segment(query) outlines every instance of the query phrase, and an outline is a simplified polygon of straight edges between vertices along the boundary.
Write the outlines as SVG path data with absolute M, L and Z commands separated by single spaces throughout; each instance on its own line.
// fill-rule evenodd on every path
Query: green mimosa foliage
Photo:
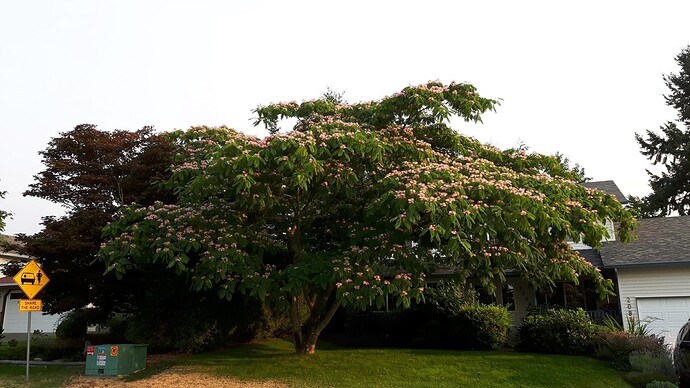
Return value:
M 196 290 L 217 288 L 221 298 L 230 298 L 237 291 L 256 296 L 280 308 L 290 308 L 296 314 L 296 301 L 302 301 L 310 307 L 310 317 L 300 328 L 304 336 L 319 332 L 339 305 L 381 306 L 388 294 L 396 295 L 403 306 L 423 297 L 425 277 L 440 266 L 455 268 L 460 278 L 473 280 L 491 289 L 508 271 L 517 270 L 536 286 L 588 276 L 596 280 L 601 294 L 611 293 L 611 284 L 564 242 L 569 237 L 597 248 L 607 232 L 603 224 L 608 218 L 620 224 L 619 238 L 628 240 L 635 220 L 612 196 L 577 185 L 578 172 L 565 168 L 558 158 L 512 150 L 501 151 L 455 132 L 448 123 L 452 115 L 476 122 L 498 102 L 480 97 L 472 85 L 429 82 L 370 103 L 339 104 L 331 99 L 274 104 L 257 108 L 257 124 L 265 124 L 271 134 L 261 139 L 226 128 L 197 127 L 170 135 L 185 150 L 177 156 L 168 185 L 179 195 L 178 204 L 123 208 L 121 217 L 105 230 L 112 240 L 100 251 L 110 270 L 122 275 L 136 262 L 162 262 L 176 272 L 190 277 Z M 281 119 L 297 118 L 295 128 L 280 131 Z

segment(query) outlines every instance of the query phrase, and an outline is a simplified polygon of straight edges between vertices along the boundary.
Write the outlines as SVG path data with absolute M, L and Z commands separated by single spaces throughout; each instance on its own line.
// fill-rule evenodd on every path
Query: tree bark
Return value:
M 301 329 L 301 321 L 299 313 L 299 299 L 297 296 L 293 296 L 290 306 L 290 319 L 293 341 L 296 353 L 300 354 L 303 342 L 303 337 Z
M 298 320 L 291 319 L 293 334 L 293 340 L 296 352 L 301 356 L 315 353 L 317 341 L 321 333 L 330 321 L 341 304 L 336 300 L 334 291 L 330 289 L 315 303 L 314 309 L 311 312 L 310 316 L 304 324 L 300 326 L 299 318 Z M 298 299 L 293 296 L 293 300 Z M 297 314 L 293 316 L 300 316 Z

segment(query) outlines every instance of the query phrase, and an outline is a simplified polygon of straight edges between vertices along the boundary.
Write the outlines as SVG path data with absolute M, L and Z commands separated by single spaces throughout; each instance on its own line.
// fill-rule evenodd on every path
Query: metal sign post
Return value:
M 29 375 L 30 353 L 30 343 L 31 335 L 30 337 L 31 329 L 31 313 L 29 310 L 28 314 L 27 327 L 27 342 L 26 363 L 26 381 L 30 380 L 29 379 Z
M 21 300 L 19 304 L 19 311 L 25 311 L 28 313 L 27 320 L 27 340 L 26 363 L 26 381 L 29 380 L 30 352 L 31 328 L 31 311 L 41 311 L 41 301 L 33 299 L 45 286 L 50 280 L 48 276 L 42 270 L 34 260 L 30 260 L 25 267 L 14 276 L 14 281 L 26 295 L 30 299 L 27 301 Z

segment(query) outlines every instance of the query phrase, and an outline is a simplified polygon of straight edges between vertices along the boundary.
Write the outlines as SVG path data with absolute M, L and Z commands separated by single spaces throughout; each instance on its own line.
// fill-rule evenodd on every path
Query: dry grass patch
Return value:
M 235 378 L 214 376 L 208 373 L 213 368 L 192 366 L 174 366 L 158 374 L 146 378 L 134 381 L 126 381 L 122 378 L 94 377 L 89 377 L 81 376 L 72 379 L 63 386 L 65 387 L 78 388 L 107 388 L 140 387 L 162 388 L 185 387 L 232 388 L 236 387 L 259 388 L 284 388 L 288 385 L 274 381 L 254 381 L 240 380 Z

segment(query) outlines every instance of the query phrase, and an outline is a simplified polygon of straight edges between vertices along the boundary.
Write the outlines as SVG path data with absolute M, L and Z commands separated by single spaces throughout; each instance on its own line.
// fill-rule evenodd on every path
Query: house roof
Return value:
M 3 277 L 0 277 L 0 287 L 16 286 L 16 284 L 13 279 L 13 277 L 7 276 Z
M 591 263 L 594 267 L 601 268 L 604 266 L 600 253 L 593 249 L 582 249 L 577 251 L 587 262 Z
M 21 253 L 15 249 L 23 245 L 16 237 L 8 235 L 0 234 L 0 258 L 11 259 L 27 259 L 30 257 Z
M 0 234 L 0 246 L 2 246 L 6 244 L 9 245 L 17 245 L 21 244 L 17 239 L 15 236 Z
M 626 204 L 629 202 L 625 196 L 620 190 L 613 180 L 608 180 L 604 181 L 600 181 L 586 182 L 580 184 L 585 187 L 602 191 L 605 193 L 612 195 L 622 204 Z
M 638 220 L 637 239 L 630 243 L 623 243 L 616 241 L 602 243 L 601 254 L 605 267 L 614 268 L 628 266 L 638 266 L 666 264 L 690 263 L 690 250 L 688 246 L 690 242 L 690 216 L 682 216 L 678 217 L 663 217 L 643 219 Z

